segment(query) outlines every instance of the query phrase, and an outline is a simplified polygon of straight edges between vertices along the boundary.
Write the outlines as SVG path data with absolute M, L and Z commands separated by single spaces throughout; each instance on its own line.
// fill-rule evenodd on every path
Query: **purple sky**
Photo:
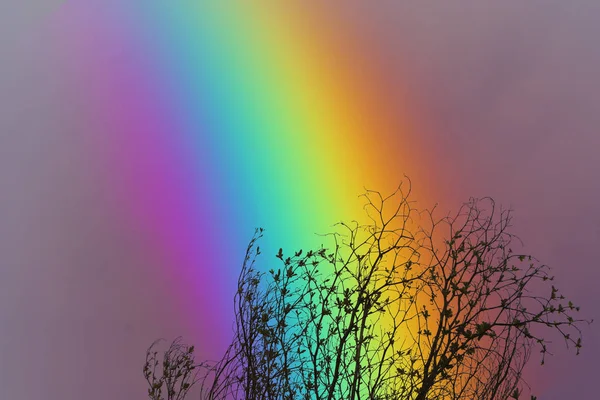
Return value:
M 435 181 L 435 190 L 449 206 L 472 196 L 488 195 L 515 209 L 515 229 L 531 253 L 553 267 L 560 289 L 582 307 L 585 317 L 599 319 L 600 300 L 597 287 L 600 270 L 595 252 L 600 244 L 600 131 L 600 50 L 600 1 L 575 1 L 421 2 L 399 6 L 399 2 L 345 3 L 344 9 L 321 5 L 324 11 L 346 21 L 371 48 L 371 55 L 389 78 L 389 92 L 398 91 L 398 98 L 410 98 L 411 115 L 418 115 L 420 153 L 424 164 L 432 165 L 420 186 Z M 59 1 L 33 6 L 15 0 L 0 3 L 0 228 L 0 385 L 2 396 L 14 400 L 44 398 L 51 400 L 144 398 L 144 387 L 139 369 L 146 345 L 156 337 L 185 334 L 187 328 L 168 313 L 175 300 L 152 298 L 151 293 L 173 283 L 142 280 L 136 274 L 142 267 L 158 276 L 160 264 L 144 254 L 138 232 L 130 230 L 118 206 L 101 196 L 108 182 L 85 150 L 91 146 L 79 119 L 70 114 L 70 106 L 52 101 L 61 88 L 37 62 L 46 58 L 37 27 Z M 531 383 L 537 386 L 540 400 L 597 399 L 595 384 L 600 350 L 600 332 L 596 324 L 584 329 L 584 348 L 579 358 L 561 349 L 541 368 L 532 364 Z M 115 250 L 111 254 L 98 250 L 108 246 Z M 119 269 L 124 263 L 140 268 Z M 170 328 L 160 321 L 172 321 Z

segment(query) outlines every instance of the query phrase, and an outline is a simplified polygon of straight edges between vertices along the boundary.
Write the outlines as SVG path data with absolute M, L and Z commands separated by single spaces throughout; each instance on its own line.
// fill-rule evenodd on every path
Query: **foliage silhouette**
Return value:
M 191 355 L 177 340 L 165 354 L 163 376 L 156 379 L 152 367 L 157 363 L 157 353 L 150 347 L 144 372 L 150 386 L 149 395 L 152 400 L 160 400 L 161 383 L 166 384 L 167 400 L 184 398 L 191 385 L 199 381 L 201 399 L 350 399 L 397 399 L 416 400 L 439 399 L 520 399 L 526 385 L 521 374 L 533 351 L 540 351 L 543 365 L 553 331 L 578 353 L 581 347 L 581 322 L 587 322 L 574 316 L 580 309 L 556 290 L 548 268 L 530 256 L 512 252 L 521 242 L 509 232 L 512 212 L 497 207 L 491 198 L 472 199 L 451 216 L 436 218 L 434 210 L 418 211 L 409 200 L 410 187 L 406 190 L 401 186 L 387 198 L 374 191 L 364 193 L 366 222 L 339 223 L 336 232 L 326 235 L 332 246 L 286 254 L 281 248 L 276 256 L 280 266 L 263 273 L 256 265 L 263 230 L 259 229 L 248 245 L 234 300 L 235 320 L 233 339 L 221 361 L 192 366 Z M 173 375 L 185 383 L 181 392 L 174 390 Z
M 155 349 L 160 340 L 155 341 L 147 351 L 143 372 L 145 378 L 149 386 L 148 391 L 148 395 L 151 400 L 183 400 L 191 388 L 198 382 L 198 375 L 203 365 L 197 365 L 194 360 L 194 346 L 189 346 L 182 343 L 181 338 L 177 338 L 171 343 L 169 347 L 162 355 L 162 362 L 158 356 L 158 351 Z

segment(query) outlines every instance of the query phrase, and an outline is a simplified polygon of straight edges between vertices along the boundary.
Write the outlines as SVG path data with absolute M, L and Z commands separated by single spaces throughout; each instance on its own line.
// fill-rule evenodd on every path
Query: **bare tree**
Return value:
M 202 398 L 211 399 L 404 399 L 409 400 L 446 399 L 519 400 L 524 387 L 523 370 L 534 348 L 540 350 L 542 364 L 548 351 L 548 333 L 557 332 L 578 354 L 581 344 L 580 320 L 573 316 L 579 309 L 560 294 L 547 267 L 530 256 L 512 252 L 521 243 L 510 232 L 511 212 L 498 208 L 490 198 L 469 200 L 455 215 L 437 218 L 434 210 L 418 211 L 409 200 L 410 191 L 401 186 L 387 198 L 374 191 L 364 193 L 366 222 L 340 223 L 336 232 L 325 236 L 331 247 L 307 251 L 299 250 L 287 256 L 281 248 L 277 255 L 280 267 L 264 271 L 254 266 L 260 251 L 257 243 L 264 231 L 258 230 L 249 245 L 239 278 L 235 302 L 235 326 L 233 340 L 224 357 L 217 364 L 203 366 Z

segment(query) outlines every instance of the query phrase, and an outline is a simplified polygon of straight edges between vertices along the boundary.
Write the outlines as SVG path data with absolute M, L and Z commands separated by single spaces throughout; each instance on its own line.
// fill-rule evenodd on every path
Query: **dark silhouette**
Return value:
M 260 250 L 258 242 L 264 232 L 259 228 L 249 244 L 239 277 L 235 302 L 235 328 L 232 342 L 223 358 L 215 363 L 193 364 L 191 350 L 176 340 L 166 352 L 161 363 L 153 347 L 149 348 L 144 372 L 150 386 L 150 399 L 182 400 L 193 383 L 199 382 L 202 399 L 382 399 L 469 399 L 492 400 L 519 399 L 524 388 L 523 369 L 535 349 L 540 351 L 543 365 L 550 337 L 557 334 L 578 353 L 581 347 L 581 323 L 586 321 L 573 316 L 579 309 L 560 294 L 547 267 L 531 257 L 512 251 L 521 244 L 509 231 L 511 212 L 496 206 L 491 198 L 471 199 L 453 216 L 436 218 L 433 211 L 417 211 L 409 200 L 410 188 L 405 192 L 401 186 L 387 198 L 374 191 L 365 192 L 366 223 L 339 223 L 337 232 L 327 235 L 332 247 L 285 254 L 281 248 L 276 256 L 280 265 L 264 273 L 255 266 Z M 162 375 L 157 378 L 153 368 L 162 365 Z

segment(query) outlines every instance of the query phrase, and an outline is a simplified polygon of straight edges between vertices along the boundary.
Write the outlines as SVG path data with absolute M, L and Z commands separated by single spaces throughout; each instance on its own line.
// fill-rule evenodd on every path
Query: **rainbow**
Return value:
M 103 134 L 86 137 L 98 158 L 102 159 L 112 196 L 122 209 L 124 217 L 142 234 L 149 252 L 160 259 L 174 295 L 192 316 L 199 343 L 220 347 L 231 330 L 231 302 L 233 289 L 246 246 L 256 227 L 265 227 L 266 235 L 262 245 L 268 256 L 281 246 L 290 250 L 321 244 L 315 233 L 329 232 L 336 221 L 355 218 L 363 212 L 358 196 L 366 187 L 388 192 L 397 186 L 406 171 L 414 181 L 419 179 L 418 156 L 411 148 L 415 123 L 395 107 L 379 71 L 366 55 L 369 50 L 342 20 L 320 12 L 317 6 L 284 3 L 259 6 L 248 3 L 230 5 L 202 2 L 144 2 L 143 6 L 121 1 L 103 1 L 95 5 L 67 4 L 52 16 L 52 30 L 61 46 L 55 63 L 70 76 L 66 83 L 76 102 L 72 107 L 87 123 L 102 127 Z

